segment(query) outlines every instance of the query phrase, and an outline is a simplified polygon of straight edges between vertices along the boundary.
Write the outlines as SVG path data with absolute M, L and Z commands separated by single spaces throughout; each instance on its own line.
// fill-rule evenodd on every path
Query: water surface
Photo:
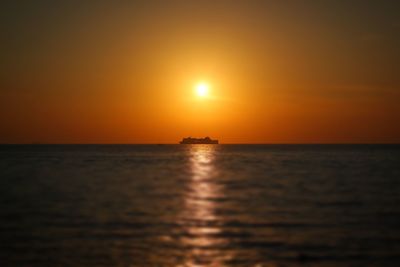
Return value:
M 0 146 L 0 266 L 172 266 L 400 266 L 400 146 L 390 145 L 128 145 L 29 145 Z

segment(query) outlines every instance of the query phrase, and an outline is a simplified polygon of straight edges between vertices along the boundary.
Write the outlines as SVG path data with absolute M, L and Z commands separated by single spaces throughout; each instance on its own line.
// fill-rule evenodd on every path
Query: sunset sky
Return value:
M 400 1 L 341 0 L 325 1 L 148 1 L 50 1 L 2 1 L 0 11 L 1 28 L 0 95 L 0 143 L 176 143 L 184 136 L 219 138 L 221 143 L 400 143 Z M 205 94 L 197 92 L 199 86 L 207 87 Z

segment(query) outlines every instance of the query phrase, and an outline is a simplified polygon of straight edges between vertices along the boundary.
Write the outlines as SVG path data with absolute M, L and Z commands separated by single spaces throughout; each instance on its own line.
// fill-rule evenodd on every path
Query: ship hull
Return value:
M 187 138 L 183 138 L 181 142 L 180 140 L 180 144 L 217 144 L 219 143 L 218 140 L 214 140 L 208 137 L 202 138 L 195 138 L 189 137 Z
M 180 144 L 219 144 L 218 140 L 215 140 L 213 141 L 206 142 L 202 141 L 189 141 L 187 142 L 181 141 Z

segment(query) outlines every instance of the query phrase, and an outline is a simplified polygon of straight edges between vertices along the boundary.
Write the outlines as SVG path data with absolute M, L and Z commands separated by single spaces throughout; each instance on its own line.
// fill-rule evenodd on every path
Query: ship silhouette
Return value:
M 219 142 L 218 140 L 214 140 L 209 137 L 202 138 L 198 138 L 186 137 L 188 138 L 183 138 L 181 142 L 180 140 L 180 144 L 218 144 Z

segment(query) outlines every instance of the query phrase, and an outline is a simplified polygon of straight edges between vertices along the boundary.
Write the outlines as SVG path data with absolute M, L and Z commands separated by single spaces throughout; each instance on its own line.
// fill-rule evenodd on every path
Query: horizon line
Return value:
M 216 145 L 400 145 L 400 143 L 382 142 L 359 143 L 353 142 L 335 142 L 309 143 L 301 142 L 299 143 L 225 143 L 213 144 Z M 47 143 L 34 142 L 30 143 L 0 143 L 0 146 L 7 145 L 194 145 L 192 144 L 166 143 Z

